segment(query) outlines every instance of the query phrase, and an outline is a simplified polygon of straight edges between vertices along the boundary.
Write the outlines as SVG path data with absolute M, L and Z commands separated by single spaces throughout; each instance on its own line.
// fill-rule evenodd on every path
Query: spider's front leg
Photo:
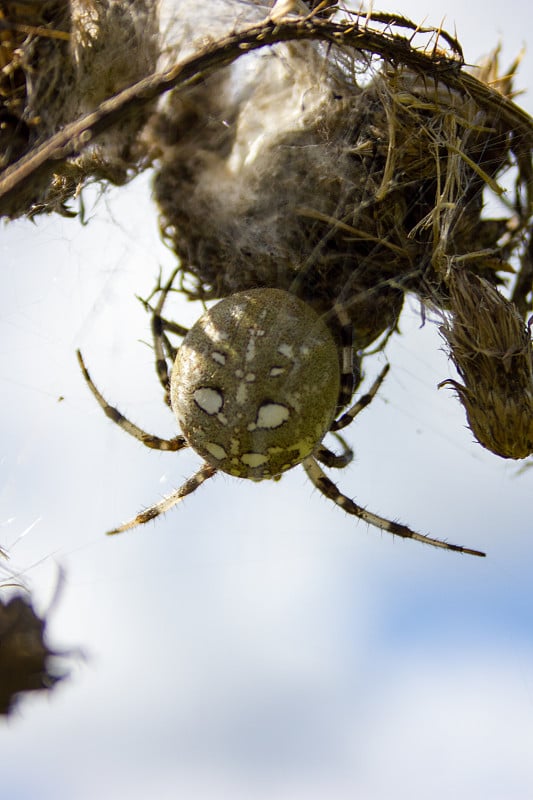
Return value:
M 159 502 L 141 512 L 133 519 L 107 532 L 107 535 L 115 535 L 151 521 L 172 508 L 186 496 L 190 494 L 200 487 L 205 481 L 216 474 L 217 470 L 208 463 L 204 463 L 201 468 L 180 487 L 170 495 L 164 498 Z

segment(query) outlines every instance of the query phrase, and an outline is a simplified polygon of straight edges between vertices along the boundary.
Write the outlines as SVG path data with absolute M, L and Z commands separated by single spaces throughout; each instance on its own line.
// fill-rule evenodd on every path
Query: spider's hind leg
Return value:
M 386 364 L 366 394 L 362 395 L 348 410 L 332 423 L 329 431 L 334 432 L 340 430 L 348 426 L 359 413 L 370 404 L 376 395 L 382 383 L 390 368 L 390 364 Z
M 346 467 L 353 461 L 353 451 L 344 438 L 337 433 L 332 433 L 342 446 L 342 452 L 339 454 L 335 453 L 327 448 L 322 444 L 318 446 L 314 454 L 315 458 L 328 467 L 341 469 Z
M 418 533 L 404 525 L 381 517 L 366 510 L 341 492 L 335 484 L 325 474 L 315 459 L 309 456 L 302 463 L 309 478 L 318 490 L 348 513 L 378 528 L 394 535 L 419 541 L 432 546 L 481 557 L 486 556 L 483 552 L 444 542 Z

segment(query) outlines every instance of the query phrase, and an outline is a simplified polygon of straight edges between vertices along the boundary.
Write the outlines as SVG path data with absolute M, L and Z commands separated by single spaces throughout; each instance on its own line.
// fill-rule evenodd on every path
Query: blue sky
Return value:
M 423 532 L 488 551 L 487 560 L 464 557 L 389 537 L 347 516 L 315 492 L 299 468 L 276 483 L 251 484 L 219 475 L 158 522 L 109 540 L 103 532 L 182 483 L 200 464 L 195 454 L 150 452 L 107 421 L 85 386 L 73 353 L 80 346 L 94 379 L 108 399 L 139 424 L 160 435 L 176 435 L 175 423 L 163 403 L 153 367 L 147 318 L 135 296 L 151 292 L 160 266 L 172 268 L 172 259 L 159 240 L 148 175 L 124 189 L 107 193 L 90 211 L 90 224 L 47 218 L 4 226 L 0 241 L 0 376 L 3 404 L 0 468 L 0 538 L 11 554 L 10 569 L 20 570 L 43 611 L 53 594 L 59 564 L 66 572 L 65 588 L 48 626 L 53 645 L 82 647 L 88 657 L 74 661 L 71 679 L 47 698 L 30 698 L 0 731 L 2 790 L 11 798 L 157 798 L 312 800 L 325 797 L 383 800 L 419 797 L 524 800 L 533 788 L 533 624 L 531 493 L 532 471 L 518 476 L 518 465 L 497 459 L 473 443 L 460 406 L 450 392 L 435 387 L 451 373 L 434 321 L 421 328 L 415 302 L 408 303 L 401 331 L 387 352 L 393 368 L 379 396 L 346 432 L 356 451 L 355 464 L 335 475 L 343 489 L 370 510 L 402 521 Z M 497 3 L 402 3 L 403 15 L 456 29 L 470 61 L 504 40 L 503 63 L 512 60 L 531 28 L 531 9 L 524 2 L 503 18 Z M 533 56 L 527 52 L 518 80 L 522 89 L 532 85 Z M 180 322 L 187 325 L 198 316 L 198 308 L 184 302 L 176 307 Z M 383 364 L 378 356 L 365 364 L 369 383 Z M 531 112 L 531 95 L 520 101 Z

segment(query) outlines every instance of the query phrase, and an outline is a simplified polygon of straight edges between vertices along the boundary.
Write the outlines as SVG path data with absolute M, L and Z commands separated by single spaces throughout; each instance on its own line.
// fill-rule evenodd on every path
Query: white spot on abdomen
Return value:
M 294 355 L 294 353 L 292 345 L 283 343 L 279 345 L 278 350 L 279 353 L 292 360 Z
M 223 447 L 216 443 L 212 442 L 206 442 L 204 446 L 207 451 L 215 458 L 218 460 L 221 460 L 227 457 L 227 454 Z
M 258 428 L 266 428 L 271 429 L 276 428 L 283 424 L 290 416 L 290 412 L 287 406 L 277 403 L 265 403 L 259 408 L 258 412 L 256 422 Z
M 240 405 L 244 405 L 246 402 L 248 396 L 248 392 L 246 384 L 242 382 L 238 385 L 235 398 L 237 403 Z
M 225 365 L 226 361 L 226 357 L 225 354 L 218 351 L 212 351 L 211 354 L 211 358 L 216 362 L 221 365 Z
M 257 453 L 246 453 L 241 456 L 241 462 L 250 467 L 258 467 L 264 464 L 269 460 L 267 456 L 263 454 Z
M 252 361 L 255 357 L 256 353 L 256 346 L 255 339 L 253 335 L 251 335 L 248 341 L 245 354 L 245 358 L 246 362 Z
M 194 399 L 199 408 L 209 415 L 214 415 L 219 412 L 223 405 L 223 396 L 220 391 L 209 387 L 203 387 L 198 389 L 194 393 Z

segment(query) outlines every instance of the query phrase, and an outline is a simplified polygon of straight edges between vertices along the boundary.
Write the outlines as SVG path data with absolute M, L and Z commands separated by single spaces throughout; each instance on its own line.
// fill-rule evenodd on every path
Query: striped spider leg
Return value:
M 126 418 L 118 409 L 107 402 L 94 383 L 87 369 L 80 351 L 78 349 L 77 354 L 79 364 L 86 382 L 94 396 L 108 418 L 147 447 L 158 450 L 175 452 L 189 446 L 187 441 L 182 435 L 169 439 L 164 439 L 148 433 L 143 430 Z M 112 530 L 108 531 L 108 535 L 117 534 L 145 523 L 164 513 L 198 488 L 206 480 L 216 474 L 216 469 L 205 462 L 201 468 L 180 487 L 157 503 L 139 513 L 136 517 Z
M 313 455 L 303 460 L 302 464 L 310 480 L 323 495 L 338 505 L 347 513 L 355 516 L 371 525 L 394 535 L 415 540 L 432 546 L 476 556 L 485 557 L 484 552 L 453 544 L 417 533 L 405 525 L 386 519 L 367 510 L 342 493 L 331 479 L 324 472 L 317 462 L 320 461 L 328 467 L 346 467 L 351 460 L 352 453 L 342 438 L 338 436 L 337 431 L 348 426 L 360 412 L 370 404 L 376 395 L 389 369 L 388 363 L 382 370 L 366 394 L 362 395 L 352 406 L 332 423 L 330 429 L 340 440 L 345 452 L 338 456 L 320 445 Z
M 189 329 L 167 319 L 162 316 L 163 307 L 180 268 L 175 268 L 166 284 L 162 285 L 160 278 L 156 287 L 147 299 L 139 298 L 143 306 L 151 315 L 151 327 L 155 358 L 155 365 L 157 377 L 164 391 L 164 398 L 166 403 L 170 408 L 170 380 L 167 359 L 173 364 L 177 354 L 177 348 L 170 342 L 167 333 L 172 333 L 182 338 L 186 336 Z M 154 308 L 150 303 L 153 296 L 159 294 L 158 301 Z
M 206 311 L 189 331 L 163 317 L 163 307 L 176 273 L 164 286 L 158 285 L 159 298 L 153 308 L 147 300 L 144 305 L 152 314 L 152 331 L 157 375 L 183 434 L 167 441 L 147 433 L 126 419 L 115 407 L 109 405 L 94 384 L 79 352 L 78 357 L 85 380 L 107 417 L 148 447 L 173 452 L 189 446 L 205 460 L 199 470 L 172 494 L 109 533 L 120 533 L 161 515 L 219 471 L 256 481 L 279 478 L 282 473 L 301 463 L 313 485 L 329 499 L 349 513 L 386 532 L 439 547 L 478 556 L 484 553 L 430 538 L 364 509 L 342 493 L 318 465 L 342 469 L 350 463 L 354 453 L 338 432 L 349 425 L 360 411 L 374 399 L 389 368 L 385 366 L 366 394 L 345 410 L 352 398 L 355 381 L 353 335 L 349 316 L 339 303 L 333 309 L 341 339 L 335 339 L 323 316 L 292 294 L 277 288 L 250 289 L 228 296 Z M 342 449 L 339 454 L 328 449 L 322 442 L 329 431 L 337 438 Z M 168 333 L 184 337 L 179 348 L 173 348 Z
M 340 357 L 339 361 L 340 373 L 340 386 L 337 403 L 337 411 L 342 410 L 351 401 L 355 387 L 354 350 L 353 337 L 353 327 L 346 310 L 342 304 L 336 303 L 332 311 L 339 324 L 340 336 Z M 344 439 L 335 431 L 339 429 L 329 428 L 342 447 L 342 454 L 336 454 L 320 442 L 313 455 L 322 463 L 331 468 L 345 468 L 353 459 L 353 451 Z M 378 392 L 379 384 L 374 391 Z

